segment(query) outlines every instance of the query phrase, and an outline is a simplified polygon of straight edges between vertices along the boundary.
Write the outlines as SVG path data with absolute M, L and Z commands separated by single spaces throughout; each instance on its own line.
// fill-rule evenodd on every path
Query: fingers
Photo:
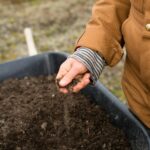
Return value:
M 65 88 L 60 88 L 59 90 L 61 93 L 68 94 L 70 92 Z
M 84 87 L 89 83 L 89 79 L 88 79 L 90 75 L 89 72 L 87 75 L 86 72 L 88 71 L 86 67 L 83 64 L 76 60 L 71 58 L 68 59 L 61 65 L 58 73 L 56 77 L 56 81 L 59 81 L 59 84 L 58 82 L 60 92 L 65 93 L 63 94 L 67 94 L 69 92 L 66 87 L 75 79 L 80 75 L 83 76 L 83 81 L 78 84 L 77 83 L 77 88 L 75 85 L 75 91 L 78 91 Z
M 74 78 L 80 73 L 80 70 L 79 70 L 74 67 L 72 67 L 68 73 L 63 77 L 59 83 L 61 87 L 65 87 L 66 86 L 70 83 L 71 83 Z
M 85 87 L 90 83 L 90 73 L 85 73 L 83 77 L 82 78 L 79 83 L 76 83 L 78 84 L 73 87 L 73 92 L 78 92 Z
M 90 83 L 90 73 L 85 73 L 81 78 L 81 74 L 80 76 L 76 76 L 76 79 L 80 78 L 80 82 L 79 82 L 73 87 L 73 91 L 70 92 L 78 93 L 76 92 L 78 92 L 85 87 Z M 71 91 L 69 90 L 66 88 L 61 88 L 59 89 L 60 91 L 61 92 L 65 94 L 69 94 L 68 93 Z
M 56 79 L 60 79 L 64 77 L 70 69 L 71 67 L 71 63 L 67 63 L 67 61 L 65 61 L 60 67 L 58 73 L 56 77 Z
M 63 87 L 67 86 L 76 76 L 84 73 L 87 72 L 87 68 L 81 63 L 74 59 L 70 58 L 64 62 L 61 66 L 57 75 L 56 79 L 61 79 L 59 83 L 60 86 Z

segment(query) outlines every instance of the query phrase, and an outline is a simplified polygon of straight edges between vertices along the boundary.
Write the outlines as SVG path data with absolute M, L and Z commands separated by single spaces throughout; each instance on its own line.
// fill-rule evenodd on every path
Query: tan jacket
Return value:
M 86 27 L 85 31 L 78 41 L 77 43 L 77 47 L 81 46 L 90 48 L 98 52 L 103 56 L 109 66 L 114 66 L 122 58 L 123 54 L 122 47 L 125 41 L 126 48 L 127 50 L 127 54 L 122 81 L 123 89 L 128 101 L 128 105 L 137 116 L 150 128 L 150 4 L 149 0 L 130 0 L 112 0 L 98 0 L 95 5 L 93 9 L 92 17 Z

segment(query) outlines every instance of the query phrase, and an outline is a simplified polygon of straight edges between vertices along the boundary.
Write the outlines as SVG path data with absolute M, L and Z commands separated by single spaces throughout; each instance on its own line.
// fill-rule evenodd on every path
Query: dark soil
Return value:
M 110 124 L 108 117 L 102 109 L 83 96 L 82 94 L 74 94 L 64 95 L 58 92 L 57 88 L 55 84 L 54 77 L 48 76 L 50 77 L 26 77 L 23 79 L 13 79 L 7 80 L 0 84 L 0 150 L 129 150 L 131 149 L 124 135 L 121 131 Z
M 69 85 L 65 86 L 65 87 L 68 91 L 70 93 L 74 92 L 73 91 L 73 87 L 79 82 L 81 81 L 79 79 L 75 79 L 73 80 L 72 81 Z M 60 79 L 57 79 L 56 81 L 56 85 L 58 89 L 61 88 L 65 88 L 63 87 L 62 87 L 59 85 Z

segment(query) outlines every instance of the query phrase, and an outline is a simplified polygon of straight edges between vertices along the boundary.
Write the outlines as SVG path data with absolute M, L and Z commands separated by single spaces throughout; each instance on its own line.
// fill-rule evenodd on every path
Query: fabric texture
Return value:
M 79 47 L 87 47 L 92 50 L 99 53 L 104 58 L 106 62 L 109 66 L 113 66 L 119 62 L 123 55 L 122 47 L 125 41 L 126 51 L 127 53 L 125 63 L 124 71 L 122 81 L 123 90 L 126 96 L 128 103 L 129 107 L 132 111 L 146 126 L 150 128 L 150 58 L 150 30 L 145 26 L 150 23 L 150 9 L 149 0 L 98 0 L 94 6 L 93 9 L 91 18 L 87 25 L 85 30 L 82 35 L 77 42 L 75 49 Z
M 106 64 L 103 58 L 96 52 L 91 50 L 91 49 L 83 47 L 81 47 L 77 49 L 73 54 L 69 56 L 69 58 L 73 58 L 79 61 L 86 66 L 89 71 L 91 75 L 91 79 L 93 84 L 95 84 L 97 80 L 98 80 L 100 75 Z

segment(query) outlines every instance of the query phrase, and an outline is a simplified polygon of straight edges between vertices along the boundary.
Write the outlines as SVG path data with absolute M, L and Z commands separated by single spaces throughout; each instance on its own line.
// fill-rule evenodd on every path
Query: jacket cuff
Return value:
M 95 84 L 103 70 L 106 64 L 104 59 L 96 52 L 88 48 L 85 47 L 81 47 L 77 49 L 73 54 L 69 56 L 69 58 L 73 58 L 79 61 L 86 66 L 86 67 L 89 71 L 91 75 L 91 79 L 93 84 Z

